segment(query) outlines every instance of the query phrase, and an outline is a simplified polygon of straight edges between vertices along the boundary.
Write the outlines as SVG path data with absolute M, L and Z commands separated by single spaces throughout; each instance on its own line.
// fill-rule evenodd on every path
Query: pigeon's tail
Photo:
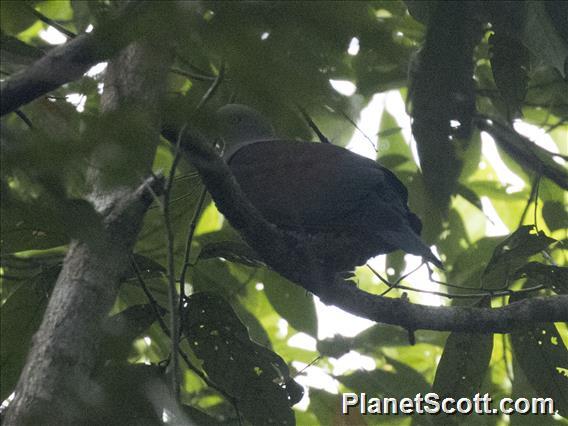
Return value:
M 445 269 L 441 261 L 434 255 L 430 249 L 410 227 L 406 227 L 400 230 L 394 230 L 381 232 L 381 238 L 393 245 L 408 253 L 420 256 L 427 261 L 433 264 L 443 270 Z

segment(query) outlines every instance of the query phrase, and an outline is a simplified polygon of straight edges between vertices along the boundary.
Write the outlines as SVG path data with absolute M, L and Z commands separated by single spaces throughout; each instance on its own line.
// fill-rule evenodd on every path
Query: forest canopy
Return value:
M 407 1 L 338 2 L 38 1 L 1 1 L 1 99 L 0 394 L 2 421 L 8 424 L 361 424 L 394 423 L 565 424 L 568 413 L 568 251 L 568 170 L 568 2 L 429 2 Z M 260 110 L 282 138 L 333 144 L 363 152 L 388 169 L 407 187 L 409 208 L 422 220 L 422 239 L 441 260 L 445 269 L 431 268 L 400 250 L 375 258 L 344 277 L 316 273 L 308 234 L 275 228 L 245 197 L 220 154 L 217 109 L 233 102 Z M 453 398 L 490 394 L 496 404 L 505 398 L 552 398 L 556 413 L 542 416 L 499 415 L 470 417 L 341 415 L 342 392 L 400 399 L 430 392 Z

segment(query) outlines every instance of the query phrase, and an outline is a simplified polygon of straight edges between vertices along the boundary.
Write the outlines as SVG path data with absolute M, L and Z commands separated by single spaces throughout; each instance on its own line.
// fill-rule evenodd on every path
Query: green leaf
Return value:
M 341 403 L 339 395 L 335 395 L 319 389 L 314 388 L 310 390 L 310 405 L 309 407 L 310 411 L 314 413 L 321 425 L 332 425 L 335 417 L 334 415 Z M 351 417 L 354 414 L 350 414 Z M 356 412 L 354 412 L 355 416 Z
M 443 206 L 436 202 L 432 197 L 428 195 L 428 190 L 426 187 L 426 182 L 422 174 L 418 172 L 412 175 L 407 185 L 409 196 L 409 204 L 410 208 L 422 221 L 422 238 L 425 242 L 430 243 L 436 241 L 443 229 L 442 223 L 443 219 L 446 214 L 443 210 Z M 399 174 L 404 183 L 403 175 Z
M 313 296 L 297 285 L 282 277 L 276 273 L 265 269 L 263 275 L 262 279 L 266 296 L 277 313 L 289 322 L 290 325 L 295 329 L 306 333 L 317 338 L 317 318 Z
M 408 10 L 411 16 L 418 21 L 426 25 L 432 12 L 435 7 L 435 3 L 427 2 L 412 0 L 405 0 L 404 2 L 408 8 Z
M 528 380 L 541 398 L 553 397 L 555 409 L 564 417 L 568 417 L 568 376 L 566 372 L 568 368 L 568 351 L 555 325 L 546 323 L 532 326 L 511 333 L 511 340 L 514 353 L 517 360 Z M 522 294 L 517 293 L 510 297 L 509 303 L 524 299 Z
M 133 259 L 137 267 L 141 273 L 152 276 L 161 276 L 166 273 L 166 268 L 151 258 L 144 256 L 140 254 L 134 253 L 133 255 Z M 125 279 L 137 277 L 134 272 L 131 268 Z
M 464 221 L 456 208 L 451 208 L 448 215 L 448 221 L 445 225 L 444 234 L 437 243 L 438 250 L 445 256 L 445 265 L 453 264 L 462 254 L 464 252 L 472 247 L 471 237 L 466 229 Z M 469 221 L 468 225 L 472 226 L 474 218 L 468 219 Z
M 525 20 L 522 35 L 522 41 L 527 46 L 531 53 L 543 61 L 548 65 L 552 66 L 560 72 L 565 79 L 566 75 L 566 62 L 568 58 L 568 41 L 564 40 L 557 32 L 546 11 L 544 3 L 538 2 L 529 2 L 525 4 L 526 10 Z
M 28 66 L 36 60 L 43 56 L 43 52 L 40 50 L 14 37 L 8 36 L 2 32 L 0 35 L 0 51 L 2 55 L 2 66 L 4 72 L 14 72 L 22 68 L 22 66 Z
M 464 333 L 454 332 L 449 335 L 441 358 L 437 368 L 432 390 L 442 398 L 449 397 L 457 399 L 462 397 L 471 398 L 479 392 L 488 370 L 493 348 L 493 334 Z M 466 418 L 442 415 L 440 421 L 444 424 L 459 424 L 463 422 L 484 424 L 483 422 L 479 422 L 480 418 L 476 416 Z M 491 299 L 487 299 L 483 304 L 489 307 Z
M 31 2 L 15 1 L 2 1 L 0 4 L 0 21 L 2 29 L 12 36 L 23 31 L 34 23 L 37 19 L 30 10 L 36 1 Z
M 230 264 L 219 259 L 210 259 L 200 261 L 189 269 L 190 282 L 192 283 L 195 291 L 205 291 L 216 292 L 222 295 L 231 295 L 238 289 L 242 287 L 243 283 L 231 271 Z
M 30 250 L 40 250 L 60 246 L 68 242 L 68 237 L 62 222 L 52 215 L 47 213 L 45 206 L 40 203 L 25 203 L 12 197 L 6 197 L 3 190 L 3 197 L 0 215 L 0 226 L 2 230 L 1 239 L 1 250 L 3 254 L 14 253 Z
M 131 424 L 156 425 L 162 422 L 162 409 L 166 409 L 176 424 L 190 424 L 175 404 L 166 383 L 166 378 L 163 368 L 156 365 L 134 364 L 111 364 L 101 369 L 93 379 L 98 387 L 97 397 L 86 398 L 84 411 L 78 414 L 77 424 L 91 423 L 95 420 L 97 424 Z M 159 405 L 155 405 L 159 401 Z
M 536 144 L 528 138 L 521 135 L 508 125 L 495 120 L 481 119 L 477 119 L 476 123 L 480 129 L 489 133 L 494 138 L 498 145 L 507 155 L 503 159 L 506 164 L 510 161 L 507 156 L 515 161 L 510 166 L 520 177 L 528 171 L 532 171 L 548 178 L 564 189 L 568 189 L 568 173 L 565 167 L 557 163 L 549 152 Z
M 522 106 L 527 90 L 528 79 L 527 72 L 529 65 L 529 57 L 528 52 L 522 44 L 516 39 L 498 31 L 489 38 L 489 42 L 492 54 L 491 63 L 493 75 L 497 86 L 508 107 L 508 115 L 509 120 L 516 116 L 520 115 Z
M 424 377 L 415 370 L 391 358 L 387 358 L 387 365 L 385 369 L 378 368 L 370 372 L 364 371 L 357 371 L 349 375 L 336 376 L 337 380 L 350 389 L 357 393 L 363 392 L 374 397 L 388 397 L 401 398 L 420 393 L 424 394 L 428 392 L 430 385 L 425 381 Z
M 474 132 L 468 142 L 458 145 L 458 154 L 461 161 L 463 161 L 463 167 L 460 174 L 460 182 L 467 182 L 468 178 L 478 171 L 481 159 L 482 149 L 481 137 L 480 132 Z
M 235 310 L 238 316 L 246 326 L 248 330 L 250 336 L 252 340 L 267 348 L 272 349 L 272 344 L 269 336 L 267 332 L 256 316 L 251 313 L 243 304 L 239 303 L 234 305 Z
M 395 169 L 399 167 L 403 170 L 408 170 L 412 171 L 416 170 L 416 165 L 412 159 L 412 154 L 409 146 L 406 142 L 401 132 L 397 121 L 389 112 L 385 110 L 382 115 L 378 136 L 378 151 L 377 156 L 379 163 L 390 169 Z M 408 161 L 402 161 L 403 157 Z
M 518 192 L 514 193 L 509 193 L 505 190 L 508 189 L 499 182 L 495 181 L 482 180 L 484 181 L 475 181 L 467 183 L 467 187 L 474 191 L 480 196 L 487 196 L 493 199 L 506 200 L 510 201 L 513 200 L 517 201 L 522 200 L 526 200 L 528 194 L 523 191 Z
M 254 424 L 274 423 L 279 424 L 295 424 L 293 412 L 290 408 L 291 400 L 287 388 L 293 379 L 290 378 L 288 366 L 278 355 L 250 340 L 248 331 L 227 302 L 223 299 L 210 293 L 195 293 L 189 297 L 187 308 L 184 311 L 182 328 L 194 353 L 203 361 L 203 368 L 211 380 L 232 396 L 244 417 Z
M 382 354 L 382 349 L 385 348 L 411 346 L 411 344 L 408 332 L 399 327 L 383 324 L 375 324 L 360 333 L 354 337 L 350 338 L 339 335 L 326 339 L 318 341 L 317 348 L 322 355 L 330 357 L 338 358 L 351 350 L 357 351 L 363 354 Z M 415 332 L 415 343 L 424 343 L 438 346 L 442 346 L 444 337 L 440 333 L 426 330 L 419 330 Z
M 499 286 L 503 284 L 513 272 L 525 262 L 527 258 L 545 249 L 557 240 L 548 237 L 543 231 L 537 231 L 533 224 L 526 226 L 522 226 L 502 242 L 496 247 L 490 260 L 485 269 L 483 276 L 483 281 L 491 286 Z
M 77 32 L 84 32 L 88 25 L 94 23 L 94 18 L 91 14 L 91 8 L 94 6 L 88 2 L 80 0 L 71 0 L 70 4 L 73 14 L 73 19 Z
M 409 161 L 409 158 L 405 156 L 401 155 L 393 154 L 389 154 L 391 155 L 385 155 L 380 157 L 380 161 L 381 165 L 389 169 L 390 170 L 395 169 L 399 166 Z
M 201 250 L 199 256 L 202 259 L 217 258 L 222 258 L 232 262 L 237 262 L 246 266 L 255 267 L 262 266 L 263 262 L 252 248 L 242 241 L 234 241 L 226 240 L 224 241 L 220 241 L 207 243 Z
M 565 229 L 568 223 L 568 212 L 566 211 L 566 207 L 562 202 L 558 201 L 545 201 L 542 208 L 542 214 L 547 225 L 550 230 L 553 231 L 560 229 Z
M 488 370 L 493 348 L 493 334 L 487 334 L 454 332 L 449 335 L 441 358 L 437 368 L 432 390 L 441 397 L 446 397 L 450 396 L 455 398 L 464 397 L 470 398 L 480 391 L 481 385 Z M 490 307 L 490 299 L 482 304 L 486 307 Z
M 106 361 L 111 359 L 120 362 L 125 362 L 131 350 L 133 341 L 152 325 L 157 319 L 154 309 L 150 304 L 144 305 L 136 305 L 130 306 L 121 312 L 106 319 L 102 326 L 104 335 L 101 344 L 100 358 Z M 165 315 L 165 310 L 158 307 L 161 315 Z
M 184 412 L 191 421 L 191 425 L 198 426 L 212 426 L 219 425 L 219 426 L 227 424 L 227 422 L 217 419 L 207 414 L 201 410 L 192 406 L 184 405 L 183 410 Z
M 472 131 L 472 120 L 475 109 L 475 91 L 473 78 L 473 53 L 481 35 L 480 26 L 471 17 L 471 4 L 446 3 L 443 7 L 437 6 L 432 8 L 425 39 L 423 45 L 411 66 L 409 91 L 410 107 L 412 118 L 412 132 L 415 139 L 427 196 L 445 213 L 448 209 L 451 195 L 455 192 L 458 179 L 462 171 L 463 163 L 462 152 L 467 151 Z
M 396 326 L 381 324 L 377 324 L 359 333 L 354 339 L 354 349 L 358 348 L 370 350 L 373 346 L 378 347 L 405 346 L 412 345 L 409 339 L 408 332 Z M 426 330 L 419 330 L 415 332 L 415 343 L 426 343 L 441 346 L 444 338 L 439 333 Z
M 393 280 L 395 281 L 400 278 L 406 266 L 405 253 L 401 250 L 397 250 L 397 251 L 387 254 L 385 268 L 386 271 L 390 268 L 394 269 L 394 274 L 388 276 L 389 280 Z
M 172 227 L 176 231 L 175 240 L 175 253 L 181 255 L 176 257 L 180 264 L 183 258 L 182 254 L 185 248 L 187 232 L 201 192 L 201 187 L 198 177 L 192 173 L 177 176 L 172 189 L 171 198 L 171 217 Z M 154 261 L 166 265 L 167 259 L 166 246 L 164 236 L 165 231 L 164 227 L 163 214 L 155 203 L 145 215 L 143 227 L 135 248 L 135 252 L 151 257 Z M 194 263 L 199 255 L 200 247 L 192 243 L 190 255 L 190 263 Z M 200 237 L 196 235 L 193 241 L 198 242 Z M 208 206 L 207 202 L 203 205 Z
M 37 8 L 41 13 L 54 20 L 70 20 L 72 17 L 72 12 L 69 1 L 58 1 L 54 2 L 48 1 L 41 1 L 37 6 Z
M 528 278 L 554 291 L 558 294 L 568 294 L 568 267 L 557 266 L 553 265 L 546 265 L 536 262 L 529 262 L 515 272 L 514 279 L 524 278 Z
M 531 385 L 519 364 L 519 363 L 514 355 L 512 364 L 513 368 L 513 372 L 511 398 L 515 399 L 520 398 L 538 398 L 540 397 Z M 562 421 L 555 420 L 553 416 L 547 415 L 537 415 L 512 413 L 510 419 L 510 426 L 534 426 L 536 422 L 540 426 L 558 426 Z
M 479 210 L 483 212 L 481 200 L 479 196 L 472 190 L 463 184 L 459 184 L 456 193 L 461 196 L 471 204 Z
M 535 254 L 543 250 L 556 241 L 555 239 L 549 237 L 542 231 L 537 231 L 534 225 L 522 226 L 497 246 L 489 263 L 487 270 L 489 271 L 500 262 L 505 262 L 510 261 L 516 258 L 525 258 Z

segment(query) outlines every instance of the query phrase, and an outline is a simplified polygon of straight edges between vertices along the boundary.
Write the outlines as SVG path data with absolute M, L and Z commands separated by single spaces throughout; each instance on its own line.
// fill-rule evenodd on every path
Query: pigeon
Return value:
M 365 263 L 369 258 L 399 250 L 419 256 L 443 270 L 443 264 L 420 238 L 422 226 L 420 219 L 408 209 L 408 190 L 391 171 L 374 161 L 332 144 L 299 141 L 278 137 L 269 121 L 260 113 L 249 106 L 238 104 L 227 104 L 216 112 L 219 134 L 224 146 L 223 156 L 242 190 L 267 221 L 288 232 L 295 232 L 317 241 L 318 250 L 313 255 L 327 271 L 338 273 L 347 272 Z

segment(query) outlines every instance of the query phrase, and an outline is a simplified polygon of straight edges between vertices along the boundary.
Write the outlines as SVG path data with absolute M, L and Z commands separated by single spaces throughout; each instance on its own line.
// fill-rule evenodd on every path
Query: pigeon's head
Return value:
M 229 150 L 233 151 L 246 144 L 256 141 L 274 139 L 276 134 L 270 122 L 257 111 L 250 107 L 240 104 L 229 104 L 222 107 L 217 111 L 216 115 L 218 123 L 218 129 L 221 137 L 225 145 L 224 149 L 225 153 Z

